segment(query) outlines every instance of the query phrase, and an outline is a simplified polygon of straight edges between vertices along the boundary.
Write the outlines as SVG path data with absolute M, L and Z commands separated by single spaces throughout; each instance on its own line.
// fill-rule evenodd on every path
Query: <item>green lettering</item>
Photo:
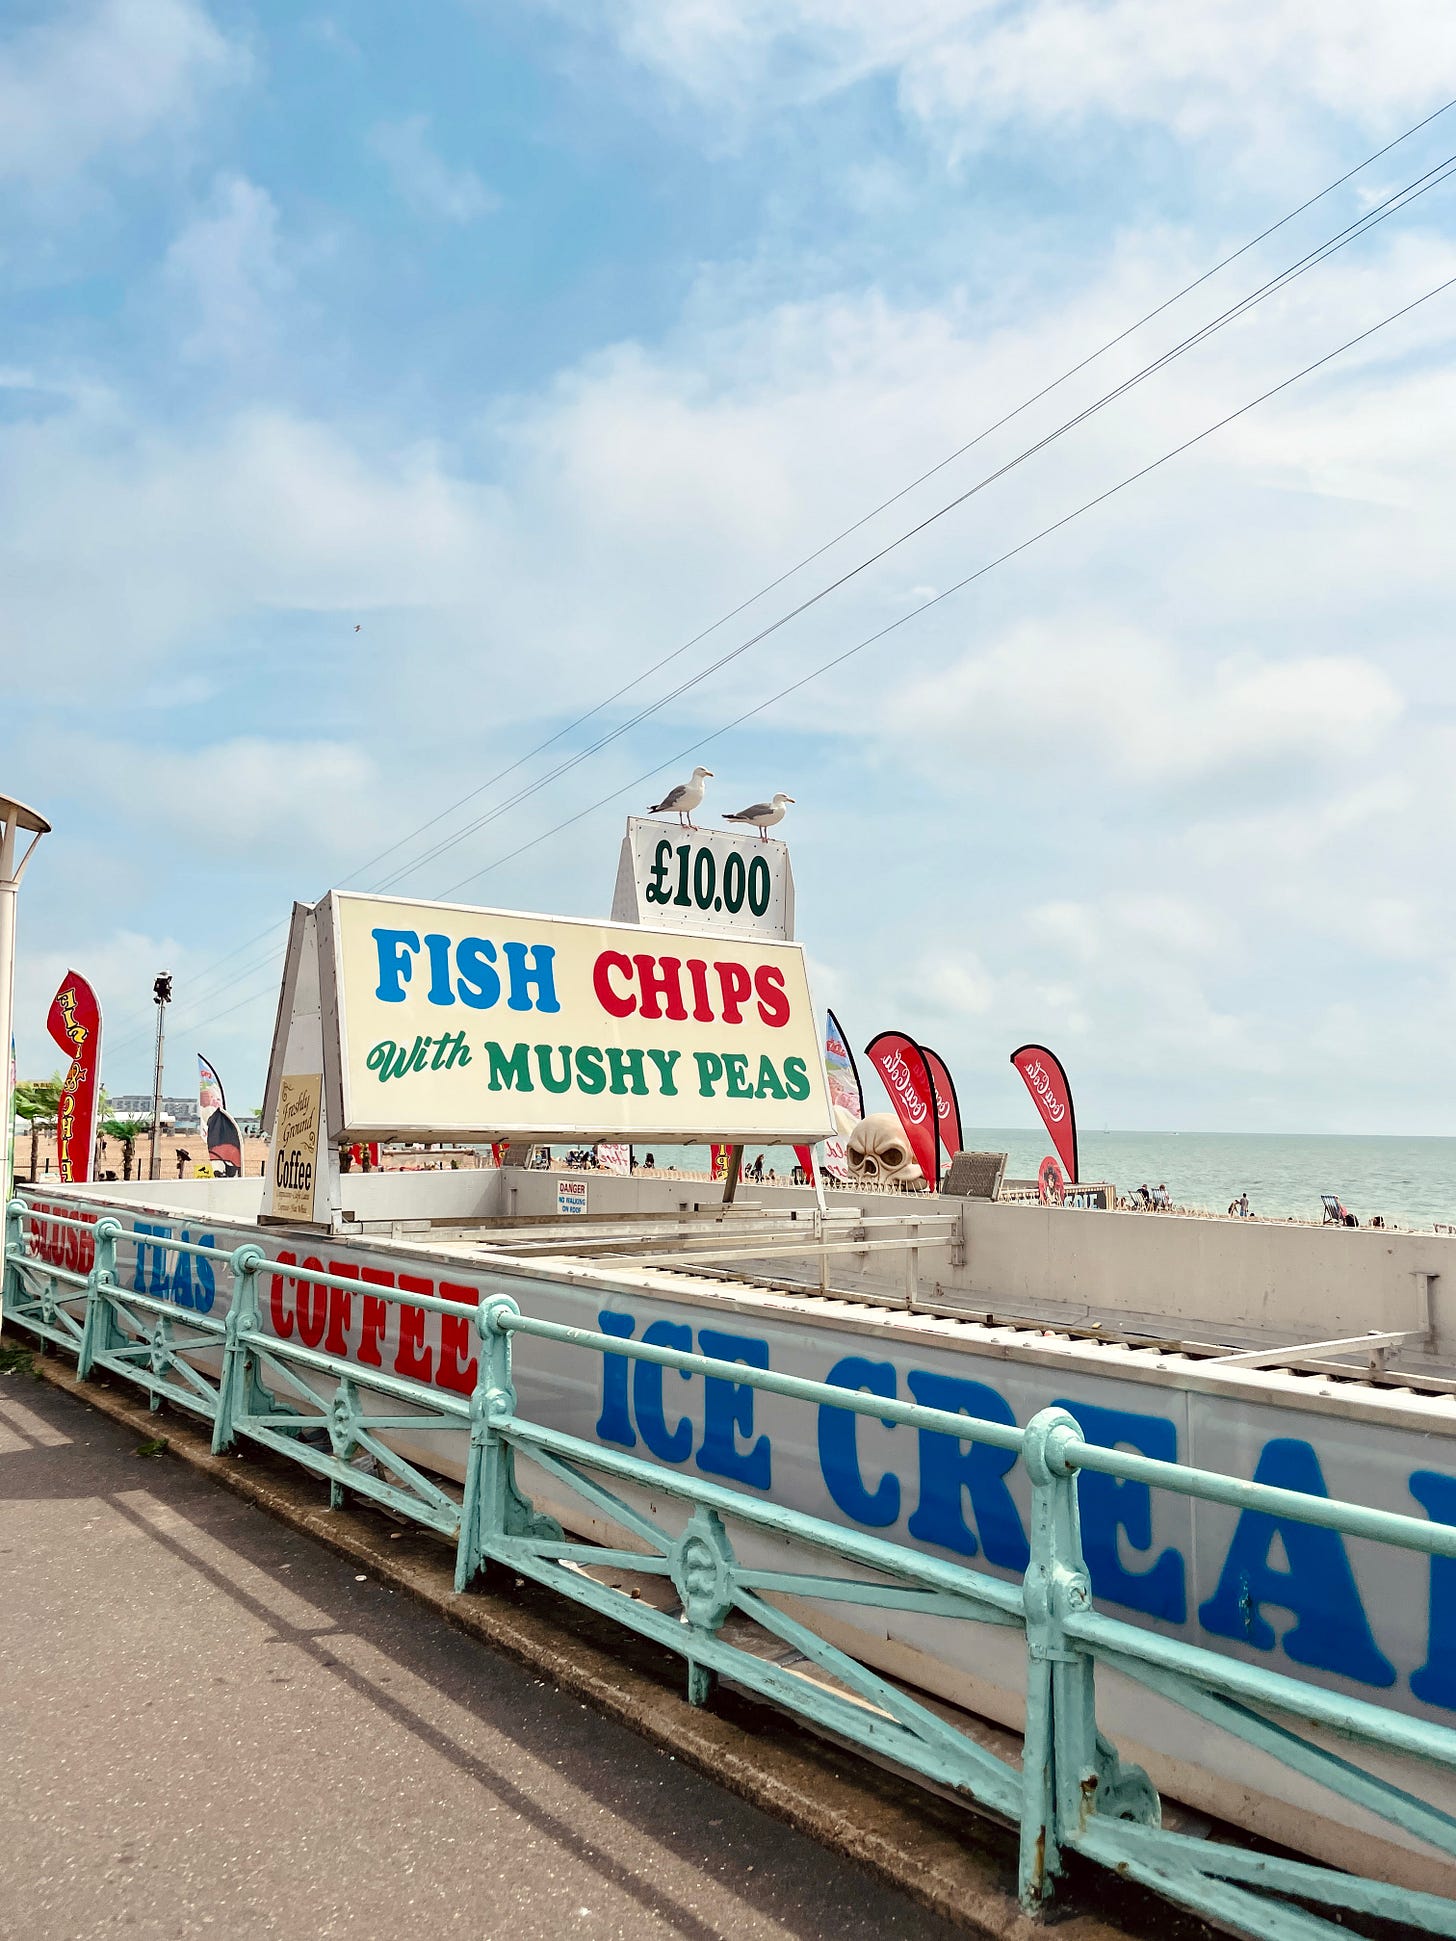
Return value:
M 677 1050 L 667 1051 L 649 1048 L 647 1054 L 657 1067 L 659 1076 L 659 1090 L 663 1096 L 677 1096 L 677 1088 L 673 1075 L 674 1066 L 682 1054 Z
M 755 1097 L 761 1099 L 767 1097 L 784 1100 L 786 1094 L 773 1062 L 767 1055 L 761 1055 Z
M 700 1097 L 711 1098 L 715 1096 L 715 1083 L 723 1074 L 723 1060 L 717 1055 L 709 1052 L 697 1051 L 692 1053 L 698 1068 Z
M 366 1061 L 368 1069 L 376 1073 L 381 1082 L 403 1075 L 408 1068 L 410 1053 L 401 1045 L 392 1040 L 384 1040 L 375 1045 L 369 1053 Z
M 748 1059 L 746 1054 L 728 1053 L 723 1058 L 726 1075 L 726 1096 L 735 1099 L 753 1098 L 753 1091 L 747 1080 Z
M 791 1056 L 785 1059 L 784 1070 L 784 1080 L 789 1097 L 800 1102 L 809 1099 L 811 1087 L 805 1062 L 801 1057 Z
M 606 1055 L 610 1074 L 609 1089 L 614 1096 L 630 1092 L 634 1095 L 646 1095 L 648 1089 L 645 1075 L 643 1050 L 636 1048 L 608 1047 Z
M 551 1060 L 553 1048 L 545 1043 L 534 1047 L 541 1085 L 550 1093 L 557 1094 L 567 1091 L 571 1087 L 572 1066 L 571 1047 L 566 1045 L 559 1047 L 562 1060 L 562 1071 L 559 1081 L 553 1076 Z
M 518 1043 L 508 1058 L 501 1046 L 494 1041 L 487 1041 L 485 1048 L 490 1066 L 488 1086 L 489 1090 L 512 1089 L 529 1093 L 535 1089 L 529 1072 L 529 1047 L 524 1043 Z
M 581 1046 L 576 1049 L 575 1060 L 578 1089 L 588 1095 L 600 1094 L 606 1087 L 606 1076 L 602 1050 L 593 1046 Z

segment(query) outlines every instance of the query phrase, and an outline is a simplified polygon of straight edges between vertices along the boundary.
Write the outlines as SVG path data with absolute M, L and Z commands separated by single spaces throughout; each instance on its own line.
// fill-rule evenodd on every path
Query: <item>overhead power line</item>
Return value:
M 439 899 L 447 898 L 630 792 L 670 766 L 699 751 L 836 668 L 1108 500 L 1428 302 L 1456 286 L 1455 276 L 1447 279 L 1140 468 L 877 631 L 830 658 L 759 703 L 679 751 L 638 778 L 439 892 Z
M 439 892 L 440 899 L 449 897 L 647 783 L 666 768 L 698 752 L 846 662 L 1143 479 L 1455 286 L 1454 275 L 1417 297 L 1100 492 L 929 599 L 824 662 L 624 785 Z M 215 1022 L 271 993 L 272 985 L 265 985 L 205 1022 Z
M 701 631 L 648 666 L 621 687 L 359 867 L 346 881 L 374 866 L 565 738 L 780 586 L 1077 375 L 1198 288 L 1456 107 L 1454 97 L 1397 136 L 1194 278 L 1025 399 L 783 571 Z
M 1185 283 L 1171 295 L 1156 305 L 1152 309 L 1135 320 L 1131 324 L 1127 324 L 1106 342 L 1079 359 L 1058 377 L 1054 378 L 1041 386 L 1041 390 L 1034 392 L 1019 404 L 991 423 L 978 432 L 975 436 L 961 444 L 951 452 L 947 452 L 944 458 L 920 474 L 898 489 L 877 505 L 863 514 L 839 532 L 808 553 L 793 565 L 768 582 L 742 602 L 719 617 L 702 631 L 667 654 L 661 656 L 640 674 L 634 675 L 632 679 L 605 697 L 594 706 L 561 728 L 533 747 L 518 757 L 504 769 L 498 771 L 467 794 L 452 804 L 418 825 L 415 829 L 389 845 L 376 856 L 372 856 L 358 868 L 342 879 L 342 883 L 349 883 L 383 860 L 398 850 L 430 829 L 436 827 L 450 815 L 476 798 L 503 780 L 523 767 L 538 755 L 566 738 L 587 722 L 611 706 L 622 697 L 640 685 L 655 674 L 679 658 L 684 654 L 699 644 L 722 627 L 752 606 L 771 592 L 775 592 L 778 587 L 811 564 L 844 540 L 874 520 L 879 513 L 896 505 L 917 487 L 946 468 L 967 452 L 995 433 L 1014 419 L 1040 402 L 1061 386 L 1078 375 L 1097 360 L 1119 344 L 1127 340 L 1147 324 L 1170 309 L 1184 297 L 1190 295 L 1213 277 L 1243 256 L 1274 235 L 1293 221 L 1300 215 L 1307 214 L 1308 210 L 1335 192 L 1340 188 L 1371 167 L 1385 155 L 1390 155 L 1394 149 L 1399 148 L 1424 129 L 1430 126 L 1443 115 L 1450 113 L 1450 109 L 1456 106 L 1456 96 L 1443 104 L 1432 113 L 1415 122 L 1395 138 L 1380 148 L 1376 149 L 1362 161 L 1354 165 L 1344 173 L 1313 194 L 1294 208 L 1269 225 L 1264 229 L 1237 248 L 1216 262 L 1189 283 Z M 232 947 L 198 973 L 198 977 L 204 986 L 202 992 L 198 992 L 198 1000 L 205 1003 L 215 996 L 220 996 L 226 986 L 220 982 L 213 990 L 208 990 L 208 980 L 215 977 L 215 972 L 219 971 L 238 957 L 265 939 L 275 938 L 280 935 L 287 926 L 284 921 L 277 924 L 271 924 L 250 938 Z M 444 844 L 428 852 L 421 858 L 415 858 L 414 864 L 407 865 L 405 870 L 401 870 L 390 877 L 385 881 L 396 881 L 409 870 L 413 870 L 418 863 L 427 860 L 432 860 L 434 856 L 453 844 Z M 115 1045 L 109 1047 L 114 1057 L 117 1050 L 124 1050 L 136 1042 L 141 1042 L 147 1031 L 139 1031 L 133 1035 L 124 1035 Z M 235 982 L 235 978 L 248 975 L 252 969 L 259 969 L 261 961 L 247 966 L 243 971 L 229 974 L 229 982 Z M 1376 212 L 1368 212 L 1359 222 L 1349 226 L 1350 231 L 1357 231 L 1361 225 L 1366 225 Z M 684 689 L 674 689 L 674 693 L 667 694 L 662 703 L 658 703 L 658 707 L 672 703 Z M 511 807 L 515 805 L 533 790 L 525 790 L 502 807 Z M 608 738 L 582 754 L 581 759 L 586 759 L 586 755 L 597 752 L 600 745 L 606 745 L 606 740 L 614 740 L 618 737 L 613 734 L 612 738 Z M 455 840 L 475 832 L 477 827 L 481 827 L 481 822 L 462 832 Z M 187 1023 L 178 1029 L 196 1029 L 196 1023 L 201 1023 L 207 1019 L 199 1019 L 194 1023 Z M 1409 197 L 1416 184 L 1407 184 L 1407 188 L 1399 193 Z M 637 719 L 629 724 L 624 724 L 622 732 L 629 732 L 630 726 L 637 726 Z M 716 671 L 716 663 L 709 670 L 705 670 L 705 674 L 700 677 L 707 677 Z M 555 773 L 545 777 L 544 782 L 555 779 Z M 1294 265 L 1289 272 L 1285 272 L 1285 277 L 1293 273 Z M 574 761 L 566 767 L 574 767 L 578 764 Z M 1435 182 L 1427 182 L 1426 186 L 1435 186 Z M 825 588 L 825 592 L 831 592 L 834 586 L 830 588 Z M 494 817 L 488 817 L 482 821 L 488 821 Z M 1245 304 L 1253 299 L 1244 299 Z M 786 615 L 785 620 L 795 615 Z M 1446 167 L 1446 163 L 1442 163 L 1439 167 Z M 645 712 L 656 712 L 656 710 L 645 710 Z M 1326 245 L 1326 251 L 1333 245 Z M 564 769 L 556 773 L 566 773 Z M 272 960 L 272 950 L 268 954 Z M 913 534 L 908 534 L 904 538 L 908 538 Z M 1435 173 L 1435 171 L 1427 171 L 1427 173 Z M 1383 210 L 1385 206 L 1377 206 Z M 1333 244 L 1337 239 L 1332 239 Z M 917 528 L 912 528 L 913 533 Z M 1417 179 L 1418 182 L 1424 179 Z M 694 683 L 687 683 L 688 686 Z M 646 716 L 639 716 L 640 719 Z M 657 771 L 650 771 L 651 774 Z M 632 787 L 638 784 L 631 784 Z M 221 1013 L 222 1016 L 228 1013 Z
M 1063 422 L 797 604 L 540 777 L 415 858 L 374 886 L 382 890 L 392 887 L 610 746 L 897 550 L 1183 356 L 1323 262 L 1456 174 L 1456 154 L 1452 154 L 1355 220 Z

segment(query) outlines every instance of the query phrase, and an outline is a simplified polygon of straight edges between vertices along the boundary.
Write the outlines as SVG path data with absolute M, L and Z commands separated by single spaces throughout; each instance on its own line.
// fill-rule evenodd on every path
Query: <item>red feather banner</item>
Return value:
M 883 1081 L 904 1130 L 912 1152 L 931 1190 L 939 1189 L 938 1111 L 935 1082 L 924 1050 L 904 1033 L 886 1032 L 874 1038 L 865 1051 Z
M 58 1173 L 63 1182 L 87 1183 L 91 1178 L 99 1084 L 101 1017 L 99 1003 L 87 979 L 69 970 L 52 1002 L 47 1019 L 48 1035 L 72 1060 L 62 1085 L 57 1112 Z
M 930 1072 L 934 1088 L 940 1139 L 946 1154 L 950 1158 L 963 1149 L 963 1137 L 958 1097 L 954 1082 L 944 1062 L 936 1052 L 922 1045 L 921 1050 Z
M 1071 1091 L 1061 1062 L 1044 1046 L 1029 1044 L 1020 1047 L 1011 1054 L 1010 1061 L 1023 1078 L 1048 1132 L 1070 1183 L 1079 1179 L 1075 1114 Z

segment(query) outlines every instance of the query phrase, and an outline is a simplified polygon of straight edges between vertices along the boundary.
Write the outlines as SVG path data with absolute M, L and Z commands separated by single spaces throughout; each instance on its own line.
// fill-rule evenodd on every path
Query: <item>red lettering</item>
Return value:
M 637 969 L 641 995 L 640 1014 L 643 1018 L 654 1020 L 664 1015 L 671 1021 L 685 1021 L 688 1015 L 681 998 L 681 961 L 668 955 L 659 959 L 641 952 L 632 957 Z M 665 1001 L 665 1013 L 659 1004 L 659 998 Z
M 787 1024 L 790 1014 L 790 1004 L 786 994 L 782 972 L 776 965 L 764 964 L 757 969 L 754 979 L 758 1013 L 764 1024 L 772 1028 L 778 1028 Z
M 297 1282 L 298 1292 L 296 1299 L 296 1312 L 300 1338 L 308 1347 L 317 1348 L 323 1339 L 328 1317 L 328 1289 L 309 1282 Z M 301 1264 L 306 1271 L 323 1272 L 322 1260 L 309 1256 Z
M 375 1368 L 382 1366 L 382 1358 L 379 1345 L 385 1336 L 390 1303 L 377 1295 L 365 1295 L 362 1300 L 361 1335 L 357 1355 L 359 1361 Z M 394 1273 L 388 1270 L 366 1266 L 361 1269 L 360 1279 L 365 1283 L 385 1287 L 394 1287 Z
M 352 1290 L 334 1287 L 328 1290 L 328 1326 L 324 1346 L 325 1352 L 341 1357 L 347 1354 L 347 1334 L 350 1328 L 352 1316 Z M 353 1263 L 330 1261 L 329 1273 L 356 1280 L 360 1277 L 360 1269 Z
M 596 996 L 603 1009 L 614 1017 L 623 1018 L 631 1014 L 636 1007 L 635 995 L 621 995 L 614 991 L 610 982 L 611 973 L 615 971 L 629 978 L 633 968 L 631 959 L 625 954 L 617 951 L 605 951 L 600 954 L 594 966 L 593 981 Z
M 436 1385 L 464 1394 L 472 1393 L 477 1381 L 477 1361 L 471 1350 L 473 1328 L 471 1319 L 463 1315 L 445 1315 L 440 1318 L 440 1348 Z
M 270 1310 L 274 1334 L 281 1339 L 288 1339 L 294 1334 L 294 1323 L 292 1315 L 286 1312 L 283 1305 L 283 1275 L 276 1271 L 272 1277 L 270 1297 Z M 280 1252 L 275 1263 L 279 1268 L 296 1264 L 296 1256 L 291 1252 Z
M 395 1372 L 408 1378 L 430 1382 L 432 1368 L 432 1353 L 424 1344 L 426 1320 L 426 1311 L 404 1303 L 399 1310 L 399 1340 L 394 1365 Z M 401 1289 L 420 1295 L 434 1295 L 433 1281 L 400 1274 L 398 1284 Z
M 712 1022 L 714 1017 L 707 990 L 707 963 L 700 959 L 689 959 L 686 966 L 691 980 L 694 997 L 693 1018 L 699 1022 Z
M 722 1018 L 725 1023 L 736 1025 L 743 1022 L 741 1004 L 751 993 L 752 983 L 746 968 L 739 963 L 715 962 L 713 967 L 717 974 L 723 998 Z

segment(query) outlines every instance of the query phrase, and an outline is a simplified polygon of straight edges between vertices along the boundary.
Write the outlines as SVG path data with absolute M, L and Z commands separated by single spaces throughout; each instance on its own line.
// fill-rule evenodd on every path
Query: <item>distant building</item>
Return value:
M 194 1097 L 162 1097 L 161 1110 L 163 1122 L 178 1132 L 197 1132 L 201 1130 L 198 1099 Z M 151 1094 L 143 1095 L 108 1095 L 108 1107 L 110 1115 L 121 1119 L 151 1119 L 153 1101 Z

